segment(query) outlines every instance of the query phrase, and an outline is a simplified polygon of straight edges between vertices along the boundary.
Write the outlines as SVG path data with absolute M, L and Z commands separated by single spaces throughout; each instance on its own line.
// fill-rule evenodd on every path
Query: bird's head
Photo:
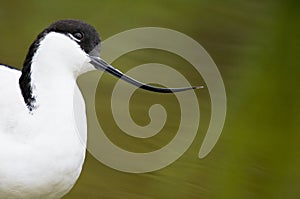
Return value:
M 201 87 L 168 88 L 156 87 L 144 84 L 124 74 L 107 63 L 99 57 L 101 44 L 101 40 L 99 35 L 95 28 L 85 22 L 78 20 L 60 20 L 55 22 L 39 34 L 37 38 L 30 48 L 24 63 L 23 72 L 29 69 L 32 63 L 38 62 L 43 68 L 38 70 L 44 70 L 45 74 L 52 71 L 63 71 L 67 73 L 71 73 L 76 76 L 95 69 L 107 72 L 125 81 L 143 89 L 158 92 L 166 93 L 175 92 L 199 88 Z M 43 67 L 46 66 L 50 66 L 49 62 L 51 62 L 51 67 Z

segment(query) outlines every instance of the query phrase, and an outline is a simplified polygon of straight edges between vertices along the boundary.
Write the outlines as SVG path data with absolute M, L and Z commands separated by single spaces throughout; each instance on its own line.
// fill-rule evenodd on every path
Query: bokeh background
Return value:
M 29 0 L 25 1 L 0 1 L 0 62 L 21 67 L 29 45 L 40 31 L 55 20 L 66 18 L 76 18 L 86 21 L 96 27 L 103 39 L 128 29 L 149 26 L 170 28 L 188 35 L 200 43 L 209 53 L 217 65 L 224 80 L 228 99 L 228 109 L 226 121 L 222 135 L 213 151 L 204 159 L 198 159 L 198 152 L 209 123 L 210 113 L 210 102 L 207 90 L 197 91 L 201 112 L 200 129 L 194 142 L 185 154 L 176 162 L 161 170 L 144 174 L 132 174 L 120 172 L 105 166 L 88 154 L 81 177 L 73 189 L 64 199 L 95 198 L 198 198 L 202 199 L 245 198 L 279 198 L 300 198 L 300 126 L 300 107 L 299 66 L 300 6 L 299 1 L 287 0 L 269 0 L 261 1 L 229 0 L 225 1 L 217 0 L 189 0 L 185 1 L 177 0 L 128 1 L 122 0 L 72 1 L 54 0 L 50 1 Z M 140 91 L 136 92 L 131 101 L 131 114 L 137 124 L 145 125 L 149 122 L 148 109 L 152 104 L 162 103 L 170 113 L 167 125 L 157 136 L 148 140 L 135 139 L 124 134 L 114 123 L 110 110 L 110 96 L 116 79 L 104 74 L 96 96 L 97 110 L 101 123 L 107 131 L 107 136 L 117 145 L 131 151 L 140 152 L 155 150 L 161 147 L 173 138 L 176 132 L 179 116 L 178 103 L 173 95 L 163 96 Z M 189 63 L 177 56 L 164 51 L 142 50 L 129 53 L 116 61 L 114 65 L 124 71 L 143 63 L 154 62 L 166 64 L 181 72 L 190 80 L 191 84 L 205 84 Z

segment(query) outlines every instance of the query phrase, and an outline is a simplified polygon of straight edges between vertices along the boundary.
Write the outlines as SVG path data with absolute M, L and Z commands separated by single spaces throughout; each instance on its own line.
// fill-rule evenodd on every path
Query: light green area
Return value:
M 81 177 L 74 188 L 64 199 L 99 198 L 162 198 L 247 199 L 300 198 L 300 144 L 300 130 L 299 126 L 300 116 L 300 94 L 299 79 L 300 71 L 299 56 L 300 48 L 299 35 L 300 7 L 298 1 L 241 1 L 235 0 L 191 1 L 172 0 L 134 1 L 109 0 L 97 1 L 50 1 L 30 0 L 26 1 L 2 1 L 0 8 L 0 62 L 21 67 L 29 45 L 43 28 L 57 19 L 76 18 L 87 21 L 98 29 L 103 39 L 125 30 L 138 27 L 153 26 L 169 28 L 185 33 L 202 44 L 216 62 L 224 79 L 228 98 L 228 111 L 224 130 L 219 141 L 213 151 L 204 159 L 198 159 L 198 152 L 209 123 L 210 111 L 210 102 L 207 90 L 197 91 L 201 110 L 201 120 L 198 135 L 190 148 L 180 159 L 170 166 L 155 172 L 144 174 L 131 174 L 119 172 L 105 166 L 88 155 Z M 150 105 L 157 103 L 163 104 L 169 112 L 168 125 L 155 137 L 145 140 L 130 137 L 120 131 L 114 124 L 109 107 L 110 103 L 109 99 L 116 79 L 106 74 L 102 79 L 96 98 L 98 115 L 111 140 L 125 149 L 140 152 L 151 151 L 162 147 L 172 139 L 178 127 L 179 112 L 177 99 L 171 95 L 165 96 L 139 91 L 131 98 L 131 110 L 133 118 L 139 125 L 145 125 L 150 121 L 147 115 Z M 152 62 L 157 62 L 169 65 L 181 72 L 190 80 L 191 84 L 198 84 L 201 78 L 185 60 L 167 52 L 151 50 L 143 50 L 130 53 L 117 60 L 113 65 L 125 71 L 137 65 Z

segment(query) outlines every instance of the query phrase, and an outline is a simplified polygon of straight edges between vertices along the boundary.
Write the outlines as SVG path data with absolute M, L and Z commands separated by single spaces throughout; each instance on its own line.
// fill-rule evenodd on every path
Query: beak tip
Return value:
M 201 89 L 205 87 L 203 86 L 197 86 L 193 87 L 193 89 Z

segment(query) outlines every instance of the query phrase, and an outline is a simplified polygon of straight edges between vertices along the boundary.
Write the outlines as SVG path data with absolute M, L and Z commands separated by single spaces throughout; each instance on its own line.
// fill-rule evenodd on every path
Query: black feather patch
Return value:
M 32 92 L 31 77 L 31 66 L 33 57 L 37 50 L 39 46 L 40 42 L 44 37 L 47 33 L 46 30 L 41 33 L 40 33 L 36 39 L 31 45 L 29 49 L 28 53 L 26 57 L 23 65 L 22 74 L 19 80 L 19 83 L 21 91 L 22 94 L 25 102 L 29 110 L 31 111 L 34 109 L 35 97 L 34 97 Z

